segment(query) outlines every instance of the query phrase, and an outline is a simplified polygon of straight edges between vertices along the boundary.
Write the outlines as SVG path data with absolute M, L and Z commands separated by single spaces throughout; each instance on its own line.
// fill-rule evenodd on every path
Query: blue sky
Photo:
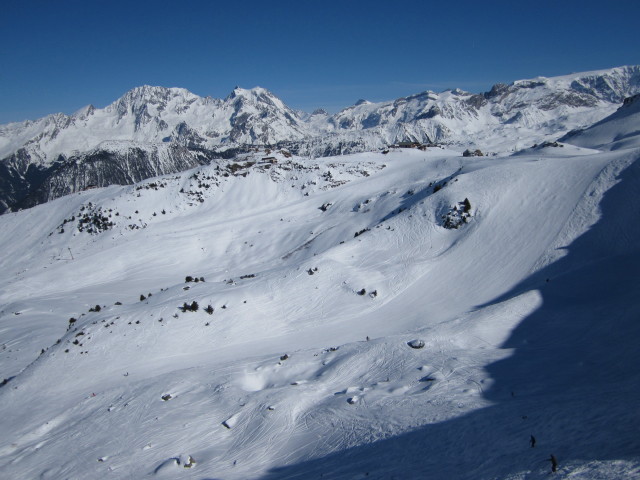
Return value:
M 373 101 L 390 100 L 429 89 L 437 91 L 457 87 L 474 92 L 486 91 L 495 83 L 542 75 L 549 76 L 640 63 L 640 39 L 637 24 L 640 13 L 640 3 L 632 0 L 488 1 L 304 1 L 220 1 L 74 0 L 7 0 L 2 7 L 0 18 L 0 123 L 37 118 L 53 112 L 72 113 L 88 103 L 103 108 L 133 87 L 146 84 L 183 87 L 201 96 L 224 97 L 237 85 L 247 88 L 262 86 L 272 91 L 291 107 L 308 111 L 321 107 L 334 112 L 363 98 Z

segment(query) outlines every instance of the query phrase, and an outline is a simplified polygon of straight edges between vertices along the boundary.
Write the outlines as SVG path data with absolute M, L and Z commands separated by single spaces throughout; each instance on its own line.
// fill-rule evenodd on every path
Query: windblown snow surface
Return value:
M 229 169 L 214 165 L 129 186 L 90 190 L 0 218 L 0 378 L 8 379 L 0 389 L 0 477 L 10 479 L 315 479 L 548 479 L 551 453 L 559 460 L 555 479 L 628 479 L 640 477 L 640 221 L 640 148 L 629 137 L 638 127 L 616 119 L 617 137 L 627 141 L 613 150 L 601 146 L 602 134 L 589 146 L 587 129 L 580 138 L 580 145 L 540 146 L 512 156 L 463 158 L 460 151 L 432 148 L 425 151 L 405 149 L 312 160 L 276 155 L 278 164 L 260 164 L 261 152 L 236 160 Z M 90 227 L 78 223 L 85 214 L 107 218 Z

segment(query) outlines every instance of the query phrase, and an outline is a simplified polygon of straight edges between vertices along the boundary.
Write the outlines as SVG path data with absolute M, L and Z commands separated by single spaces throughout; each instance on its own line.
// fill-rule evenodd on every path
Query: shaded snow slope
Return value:
M 568 147 L 502 158 L 465 158 L 455 151 L 402 149 L 306 161 L 277 154 L 277 163 L 267 163 L 257 154 L 153 179 L 132 186 L 90 190 L 0 218 L 3 265 L 0 275 L 1 376 L 10 379 L 0 390 L 0 472 L 9 478 L 344 478 L 525 479 L 546 478 L 552 452 L 560 462 L 559 478 L 632 478 L 640 473 L 638 430 L 638 302 L 640 254 L 637 195 L 640 184 L 639 149 L 581 150 Z M 529 448 L 529 435 L 537 437 L 537 448 Z
M 578 146 L 599 149 L 615 150 L 620 149 L 638 147 L 640 146 L 640 94 L 626 99 L 624 103 L 616 112 L 597 123 L 584 130 L 568 133 L 562 140 Z

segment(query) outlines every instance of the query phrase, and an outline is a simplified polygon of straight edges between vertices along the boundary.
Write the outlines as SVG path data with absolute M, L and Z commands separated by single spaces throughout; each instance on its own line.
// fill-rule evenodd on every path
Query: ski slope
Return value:
M 464 158 L 459 151 L 435 148 L 424 151 L 405 149 L 308 160 L 276 154 L 278 163 L 266 166 L 259 153 L 130 186 L 89 190 L 20 212 L 0 216 L 0 369 L 7 383 L 0 388 L 0 470 L 1 478 L 331 479 L 547 479 L 550 453 L 559 459 L 558 479 L 611 479 L 640 477 L 638 341 L 640 242 L 637 195 L 640 190 L 640 150 L 636 147 L 609 149 L 566 144 L 529 149 L 512 156 Z M 77 229 L 79 217 L 100 211 L 114 226 L 94 235 Z M 615 123 L 618 134 L 633 137 L 633 124 Z M 181 308 L 195 300 L 199 306 L 196 312 Z M 444 228 L 448 216 L 459 228 Z

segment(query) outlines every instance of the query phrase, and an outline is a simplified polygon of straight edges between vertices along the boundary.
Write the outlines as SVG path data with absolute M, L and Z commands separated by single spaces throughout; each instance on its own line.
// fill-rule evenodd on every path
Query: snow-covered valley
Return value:
M 529 479 L 546 478 L 551 470 L 550 454 L 558 458 L 558 479 L 640 478 L 640 353 L 640 222 L 640 138 L 638 131 L 639 100 L 562 143 L 538 145 L 515 154 L 465 158 L 456 146 L 404 149 L 313 159 L 262 150 L 131 185 L 86 190 L 27 210 L 0 216 L 0 379 L 0 477 L 16 479 L 158 478 L 229 479 Z

